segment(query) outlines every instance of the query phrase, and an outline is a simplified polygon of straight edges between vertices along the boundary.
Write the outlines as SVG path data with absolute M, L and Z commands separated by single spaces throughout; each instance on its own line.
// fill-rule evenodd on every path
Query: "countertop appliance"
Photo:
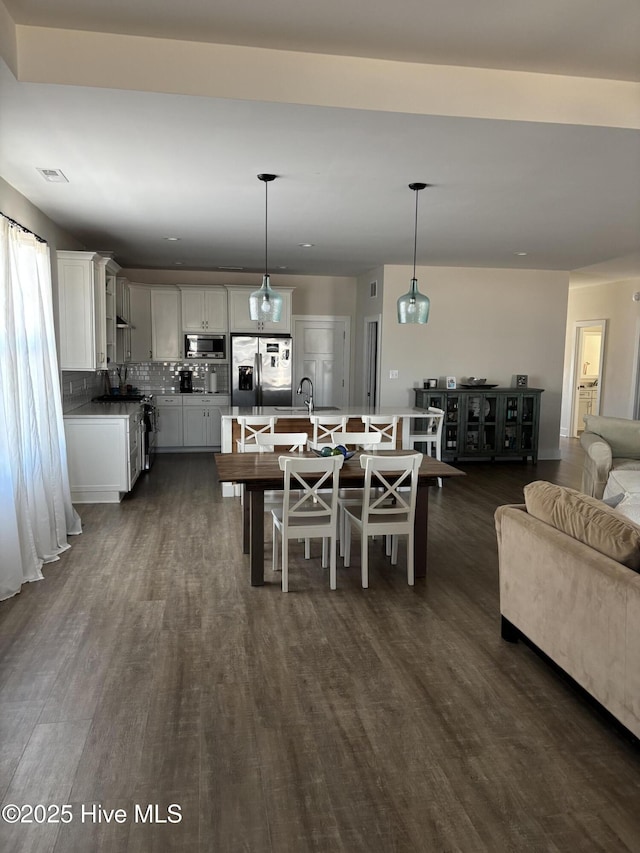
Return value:
M 193 393 L 192 376 L 192 372 L 189 370 L 179 370 L 180 382 L 180 393 Z
M 111 403 L 138 402 L 142 405 L 143 413 L 142 462 L 141 466 L 142 470 L 149 470 L 155 459 L 157 436 L 157 411 L 152 394 L 118 394 L 104 395 L 93 398 L 91 402 Z
M 259 335 L 233 334 L 231 338 L 231 405 L 240 407 L 292 405 L 292 338 L 287 335 Z

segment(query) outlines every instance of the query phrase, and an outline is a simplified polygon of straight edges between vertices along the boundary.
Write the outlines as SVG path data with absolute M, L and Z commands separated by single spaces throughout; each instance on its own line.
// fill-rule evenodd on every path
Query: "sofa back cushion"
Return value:
M 640 459 L 640 421 L 627 419 L 594 415 L 584 415 L 585 432 L 594 433 L 600 436 L 610 445 L 613 457 L 624 457 L 632 459 Z
M 640 526 L 625 518 L 596 499 L 569 488 L 542 481 L 536 481 L 524 487 L 525 504 L 529 514 L 616 561 L 636 571 L 640 571 Z

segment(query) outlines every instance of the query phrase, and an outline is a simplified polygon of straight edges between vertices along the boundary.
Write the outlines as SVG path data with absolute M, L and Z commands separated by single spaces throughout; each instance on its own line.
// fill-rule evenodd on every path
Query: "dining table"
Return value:
M 280 455 L 294 454 L 260 453 L 218 453 L 214 455 L 219 481 L 240 484 L 244 487 L 242 538 L 243 553 L 249 553 L 250 573 L 250 582 L 252 586 L 264 585 L 264 492 L 284 489 L 284 475 L 279 466 Z M 419 467 L 414 525 L 414 566 L 416 578 L 427 577 L 427 539 L 429 488 L 437 485 L 439 477 L 444 480 L 465 475 L 462 471 L 425 454 Z M 364 471 L 360 463 L 360 457 L 364 453 L 357 453 L 350 459 L 345 461 L 340 471 L 340 488 L 361 489 L 364 485 Z M 369 455 L 403 456 L 417 451 L 407 450 L 388 450 L 384 451 L 368 451 Z M 312 457 L 316 455 L 311 451 L 304 451 L 297 455 Z

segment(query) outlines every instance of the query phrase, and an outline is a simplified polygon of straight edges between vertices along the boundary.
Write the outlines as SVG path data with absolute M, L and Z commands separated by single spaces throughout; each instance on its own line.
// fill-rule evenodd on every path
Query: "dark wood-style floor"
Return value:
M 264 588 L 250 588 L 247 557 L 241 554 L 239 502 L 220 497 L 212 456 L 163 454 L 122 505 L 80 506 L 85 530 L 59 562 L 45 567 L 45 581 L 26 586 L 18 597 L 0 604 L 0 790 L 3 804 L 72 804 L 70 824 L 0 824 L 0 849 L 5 853 L 169 852 L 254 853 L 430 853 L 636 851 L 640 849 L 640 752 L 525 644 L 510 645 L 500 639 L 497 560 L 493 513 L 498 504 L 522 501 L 522 484 L 540 478 L 579 488 L 581 458 L 576 441 L 566 440 L 562 462 L 472 464 L 462 466 L 469 476 L 431 491 L 429 577 L 409 589 L 402 564 L 392 569 L 373 543 L 369 591 L 360 589 L 359 557 L 338 573 L 338 590 L 331 593 L 315 547 L 313 560 L 293 559 L 289 594 L 283 595 L 269 567 Z M 135 805 L 159 805 L 158 817 L 166 817 L 169 803 L 180 805 L 181 823 L 136 823 Z M 123 808 L 125 823 L 106 822 L 107 813 Z M 95 823 L 88 809 L 99 803 L 103 820 Z

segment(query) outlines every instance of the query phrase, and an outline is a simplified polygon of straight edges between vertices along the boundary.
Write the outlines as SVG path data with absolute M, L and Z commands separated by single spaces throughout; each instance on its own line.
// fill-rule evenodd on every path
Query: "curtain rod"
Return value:
M 30 229 L 27 228 L 20 223 L 0 211 L 0 215 L 8 221 L 12 225 L 18 228 L 22 231 L 29 234 L 33 235 L 39 242 L 47 244 L 47 241 L 41 237 Z

